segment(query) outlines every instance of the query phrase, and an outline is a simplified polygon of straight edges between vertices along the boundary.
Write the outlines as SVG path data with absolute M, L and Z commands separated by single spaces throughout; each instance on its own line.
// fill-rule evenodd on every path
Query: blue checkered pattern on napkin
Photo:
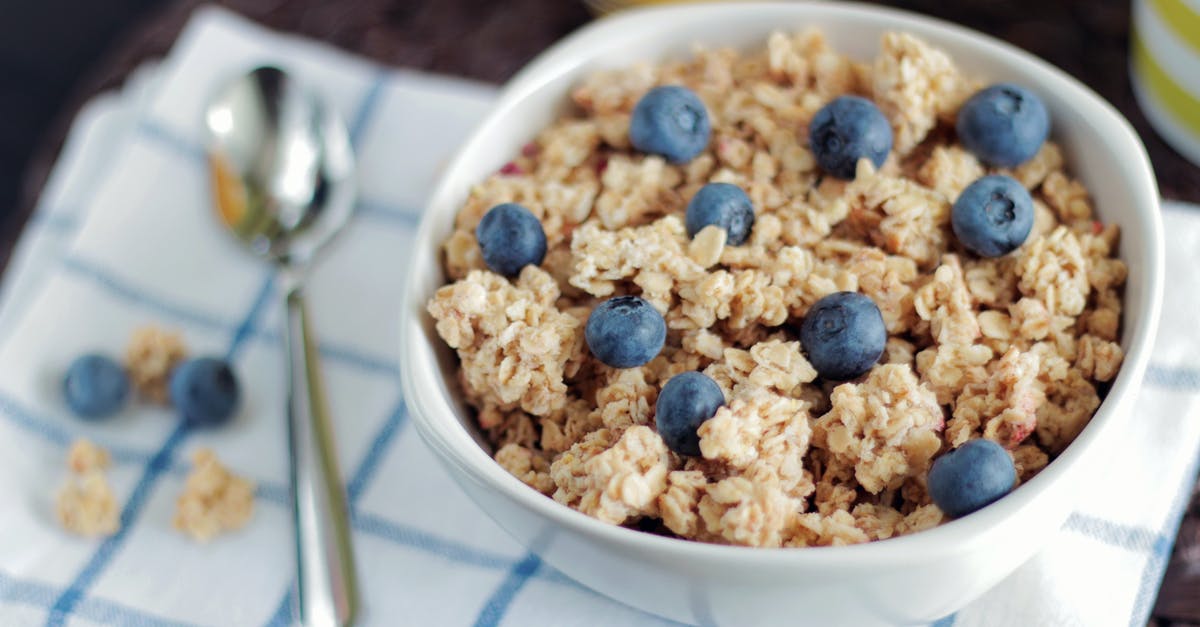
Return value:
M 425 195 L 440 166 L 489 106 L 492 88 L 457 80 L 383 69 L 319 45 L 269 33 L 227 13 L 211 9 L 198 13 L 164 63 L 138 73 L 122 93 L 98 98 L 83 111 L 5 278 L 0 316 L 0 492 L 8 500 L 0 510 L 0 624 L 283 625 L 291 622 L 291 546 L 285 479 L 282 356 L 270 269 L 247 257 L 212 219 L 200 137 L 201 103 L 220 81 L 259 62 L 282 63 L 328 96 L 349 122 L 360 163 L 360 200 L 353 223 L 328 251 L 311 280 L 311 304 L 348 492 L 369 625 L 528 625 L 663 624 L 667 622 L 602 598 L 565 578 L 519 546 L 460 493 L 411 429 L 399 390 L 395 319 L 407 248 Z M 993 591 L 941 625 L 1142 624 L 1153 599 L 1195 466 L 1200 427 L 1199 337 L 1186 331 L 1200 299 L 1195 288 L 1169 292 L 1161 339 L 1138 408 L 1139 428 L 1126 439 L 1129 457 L 1115 460 L 1112 476 L 1102 478 L 1050 547 Z M 148 322 L 179 328 L 193 353 L 224 355 L 232 360 L 246 390 L 243 410 L 231 427 L 207 432 L 183 431 L 168 410 L 136 405 L 110 421 L 86 424 L 70 416 L 59 396 L 59 377 L 68 362 L 86 349 L 120 354 L 131 330 Z M 245 529 L 199 546 L 171 529 L 171 518 L 192 449 L 211 446 L 232 469 L 258 482 L 256 515 Z M 120 533 L 105 540 L 85 540 L 60 531 L 53 516 L 53 495 L 63 478 L 66 445 L 84 435 L 108 448 L 115 458 L 109 476 L 122 507 Z M 1168 270 L 1180 277 L 1200 265 L 1200 214 L 1182 208 L 1168 211 Z

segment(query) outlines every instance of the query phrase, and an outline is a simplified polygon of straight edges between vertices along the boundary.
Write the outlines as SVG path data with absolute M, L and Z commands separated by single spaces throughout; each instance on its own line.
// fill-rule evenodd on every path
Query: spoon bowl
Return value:
M 309 264 L 314 253 L 340 230 L 351 216 L 354 197 L 354 159 L 345 125 L 326 104 L 278 68 L 263 66 L 232 81 L 219 92 L 204 113 L 209 137 L 209 158 L 219 219 L 255 254 L 288 267 Z

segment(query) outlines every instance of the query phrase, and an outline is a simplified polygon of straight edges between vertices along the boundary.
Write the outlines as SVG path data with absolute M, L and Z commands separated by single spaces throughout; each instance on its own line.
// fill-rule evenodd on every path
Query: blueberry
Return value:
M 516 203 L 504 203 L 493 207 L 484 215 L 476 229 L 476 237 L 479 243 L 484 261 L 488 267 L 499 274 L 509 277 L 517 275 L 527 265 L 540 265 L 546 255 L 547 241 L 541 222 L 526 208 Z
M 703 102 L 690 89 L 675 85 L 653 87 L 635 105 L 630 122 L 629 136 L 631 144 L 640 151 L 660 155 L 674 163 L 685 163 L 697 156 L 708 144 L 711 132 L 710 122 Z
M 988 175 L 980 178 L 964 189 L 952 207 L 951 224 L 956 237 L 966 248 L 983 257 L 998 257 L 1006 254 L 1023 244 L 1030 232 L 1034 221 L 1034 211 L 1031 196 L 1022 185 L 1010 177 L 1002 175 Z
M 655 418 L 658 432 L 670 449 L 681 455 L 697 456 L 701 454 L 697 430 L 699 426 L 713 416 L 725 402 L 723 392 L 714 380 L 699 372 L 687 371 L 673 377 L 663 386 L 657 399 Z
M 1024 88 L 1013 84 L 999 83 L 988 87 L 976 93 L 963 104 L 957 115 L 956 128 L 959 139 L 966 148 L 986 164 L 1002 167 L 1014 167 L 1034 157 L 1049 133 L 1049 117 L 1045 106 L 1035 94 Z
M 748 238 L 755 219 L 753 206 L 747 194 L 737 185 L 726 183 L 710 183 L 705 185 L 693 196 L 686 209 L 686 225 L 689 236 L 693 237 L 706 226 L 715 225 L 725 229 L 727 236 L 726 243 L 730 245 L 742 245 Z
M 858 377 L 869 370 L 878 360 L 885 347 L 887 333 L 881 313 L 875 303 L 867 296 L 853 292 L 838 292 L 823 297 L 814 304 L 803 319 L 800 331 L 801 343 L 809 361 L 823 379 L 846 380 Z
M 585 329 L 585 338 L 590 350 L 602 362 L 614 368 L 627 368 L 643 365 L 658 355 L 666 339 L 666 323 L 661 315 L 647 300 L 634 296 L 621 296 L 607 300 L 595 308 L 589 316 Z
M 69 408 L 80 417 L 92 419 L 110 416 L 120 409 L 128 396 L 129 388 L 129 380 L 123 367 L 111 358 L 96 354 L 86 354 L 74 360 L 68 369 L 63 381 L 64 395 Z
M 957 518 L 974 512 L 1000 499 L 1011 491 L 1016 480 L 1016 474 L 1012 458 L 1006 450 L 994 441 L 986 439 L 970 440 L 935 460 L 928 474 L 927 484 L 929 492 L 935 504 L 948 516 Z
M 208 357 L 188 359 L 176 367 L 171 375 L 169 386 L 171 400 L 186 423 L 192 426 L 216 426 L 228 422 L 236 410 L 240 396 L 239 384 L 231 368 L 224 360 Z
M 809 137 L 810 147 L 819 165 L 826 171 L 836 177 L 848 180 L 855 178 L 857 162 L 865 156 L 878 168 L 883 164 L 893 145 L 892 129 L 886 118 L 872 101 L 856 96 L 842 96 L 833 100 L 817 112 L 809 126 Z

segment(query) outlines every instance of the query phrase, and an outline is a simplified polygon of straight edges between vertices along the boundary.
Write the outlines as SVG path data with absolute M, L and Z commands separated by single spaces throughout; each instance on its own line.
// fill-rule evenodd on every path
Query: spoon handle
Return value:
M 287 325 L 285 339 L 288 360 L 289 388 L 288 401 L 289 465 L 296 546 L 297 595 L 300 623 L 306 627 L 344 626 L 352 624 L 356 617 L 359 601 L 345 495 L 340 479 L 327 407 L 315 350 L 308 327 L 299 281 L 285 287 Z

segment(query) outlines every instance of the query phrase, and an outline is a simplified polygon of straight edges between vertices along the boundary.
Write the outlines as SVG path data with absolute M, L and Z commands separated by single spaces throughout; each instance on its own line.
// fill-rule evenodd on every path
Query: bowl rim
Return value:
M 593 21 L 542 52 L 508 82 L 487 114 L 448 163 L 429 197 L 428 205 L 454 191 L 450 174 L 468 159 L 484 129 L 502 121 L 526 97 L 578 63 L 578 58 L 592 58 L 586 51 L 621 34 L 625 26 L 645 20 L 669 21 L 674 17 L 703 15 L 706 19 L 737 19 L 737 14 L 764 10 L 832 20 L 869 16 L 888 19 L 897 31 L 913 32 L 921 37 L 979 47 L 983 56 L 998 58 L 1041 83 L 1053 83 L 1066 92 L 1064 97 L 1079 103 L 1096 128 L 1106 128 L 1121 144 L 1122 169 L 1138 202 L 1134 210 L 1148 234 L 1144 276 L 1150 282 L 1140 303 L 1123 302 L 1125 318 L 1135 311 L 1139 326 L 1122 330 L 1129 342 L 1123 365 L 1096 413 L 1075 440 L 1037 476 L 997 502 L 967 516 L 918 533 L 855 545 L 794 548 L 775 548 L 722 545 L 661 536 L 602 522 L 537 492 L 500 467 L 459 422 L 446 398 L 430 391 L 430 378 L 440 378 L 436 368 L 412 368 L 406 361 L 414 352 L 409 344 L 424 342 L 424 301 L 430 294 L 413 295 L 414 275 L 408 273 L 403 288 L 400 340 L 402 390 L 419 432 L 443 463 L 455 465 L 466 477 L 504 495 L 524 509 L 596 541 L 695 563 L 737 563 L 758 568 L 860 568 L 930 561 L 986 540 L 989 532 L 1042 495 L 1087 454 L 1091 444 L 1117 420 L 1121 402 L 1135 394 L 1142 380 L 1158 325 L 1164 278 L 1163 229 L 1156 181 L 1145 148 L 1132 126 L 1113 106 L 1075 78 L 1030 53 L 991 36 L 953 23 L 907 11 L 852 2 L 829 3 L 815 0 L 783 2 L 721 2 L 652 6 L 628 10 Z M 415 241 L 424 243 L 433 235 L 432 211 L 425 211 Z

